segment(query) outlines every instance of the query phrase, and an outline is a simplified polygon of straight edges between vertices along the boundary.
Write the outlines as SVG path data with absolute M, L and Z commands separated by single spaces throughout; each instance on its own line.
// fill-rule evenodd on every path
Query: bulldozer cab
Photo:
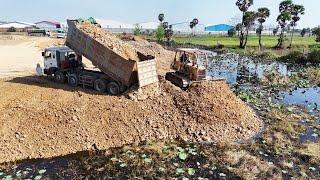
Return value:
M 191 81 L 197 81 L 202 80 L 206 78 L 206 71 L 208 58 L 212 53 L 213 52 L 203 50 L 195 49 L 183 48 L 176 50 L 176 53 L 174 61 L 171 67 L 172 69 L 184 74 L 185 76 L 189 77 Z

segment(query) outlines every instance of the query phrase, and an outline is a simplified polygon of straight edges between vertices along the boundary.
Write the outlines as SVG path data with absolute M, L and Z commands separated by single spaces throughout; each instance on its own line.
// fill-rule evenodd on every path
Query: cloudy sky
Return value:
M 157 17 L 159 13 L 165 13 L 167 22 L 174 23 L 189 21 L 196 17 L 198 18 L 201 24 L 206 24 L 229 23 L 231 18 L 236 17 L 240 17 L 240 13 L 235 4 L 235 0 L 148 0 L 63 0 L 0 0 L 1 4 L 0 9 L 0 20 L 9 21 L 20 21 L 35 22 L 43 20 L 56 20 L 63 21 L 68 18 L 89 17 L 90 16 L 103 19 L 109 19 L 131 23 L 139 23 L 144 22 L 157 21 Z M 294 0 L 295 3 L 304 5 L 306 9 L 306 14 L 302 17 L 299 27 L 312 27 L 320 25 L 320 0 Z M 278 7 L 280 0 L 254 0 L 254 6 L 251 7 L 251 10 L 255 10 L 260 7 L 268 7 L 271 11 L 271 16 L 266 24 L 276 24 L 275 20 L 278 14 Z

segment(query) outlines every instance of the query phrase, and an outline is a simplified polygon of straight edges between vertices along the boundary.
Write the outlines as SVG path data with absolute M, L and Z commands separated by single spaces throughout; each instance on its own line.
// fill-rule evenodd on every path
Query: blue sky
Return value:
M 235 4 L 235 0 L 149 0 L 65 0 L 0 0 L 1 4 L 0 9 L 0 20 L 11 21 L 15 20 L 20 21 L 34 22 L 42 20 L 57 20 L 62 21 L 68 18 L 87 17 L 92 16 L 98 18 L 116 20 L 131 23 L 136 23 L 152 21 L 156 21 L 158 13 L 165 13 L 167 22 L 173 23 L 189 21 L 197 17 L 202 24 L 207 24 L 228 23 L 232 17 L 239 17 L 240 13 Z M 320 24 L 320 0 L 294 0 L 295 3 L 304 5 L 306 9 L 306 13 L 302 18 L 301 22 L 299 22 L 299 27 L 313 27 Z M 271 11 L 271 16 L 266 24 L 276 24 L 275 20 L 278 13 L 278 5 L 281 0 L 254 0 L 254 5 L 250 10 L 254 10 L 260 7 L 268 7 Z

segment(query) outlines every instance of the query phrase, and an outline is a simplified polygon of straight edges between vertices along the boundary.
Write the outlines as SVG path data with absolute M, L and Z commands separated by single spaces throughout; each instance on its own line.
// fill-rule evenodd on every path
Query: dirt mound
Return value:
M 128 60 L 130 59 L 135 61 L 139 61 L 140 60 L 134 47 L 126 43 L 116 36 L 109 32 L 95 25 L 90 23 L 85 22 L 83 23 L 78 23 L 77 26 L 80 29 L 88 35 L 112 50 L 119 55 Z
M 189 111 L 189 109 L 193 109 L 189 115 L 199 122 L 213 124 L 220 121 L 226 121 L 230 122 L 232 121 L 237 122 L 244 119 L 255 119 L 254 112 L 248 109 L 248 108 L 240 99 L 235 96 L 233 92 L 229 90 L 229 86 L 223 81 L 217 81 L 213 82 L 205 81 L 200 83 L 196 83 L 189 89 L 187 94 L 182 94 L 180 103 L 176 103 L 181 110 L 185 111 Z M 245 127 L 249 129 L 249 127 Z
M 13 79 L 5 82 L 0 80 L 1 93 L 0 100 L 0 163 L 29 158 L 46 158 L 74 153 L 80 151 L 95 149 L 106 149 L 149 140 L 181 138 L 188 141 L 229 142 L 247 138 L 259 131 L 262 124 L 255 116 L 251 109 L 235 97 L 224 82 L 213 82 L 209 85 L 203 84 L 196 85 L 186 92 L 179 89 L 164 80 L 159 84 L 161 92 L 158 96 L 152 96 L 142 101 L 133 101 L 125 96 L 115 97 L 102 94 L 97 94 L 93 91 L 80 88 L 73 89 L 65 85 L 56 84 L 43 78 L 33 77 L 26 77 Z
M 159 76 L 160 75 L 165 75 L 166 72 L 170 71 L 170 66 L 173 61 L 175 57 L 175 52 L 168 50 L 167 50 L 161 46 L 161 45 L 154 42 L 149 42 L 143 39 L 139 38 L 132 38 L 132 40 L 126 42 L 129 44 L 135 47 L 137 51 L 138 51 L 146 55 L 150 55 L 155 57 L 157 61 L 157 67 Z

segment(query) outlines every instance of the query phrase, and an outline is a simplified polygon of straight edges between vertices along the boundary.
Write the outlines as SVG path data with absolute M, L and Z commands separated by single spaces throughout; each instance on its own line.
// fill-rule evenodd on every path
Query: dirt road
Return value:
M 11 36 L 1 35 L 0 38 L 0 78 L 7 77 L 12 77 L 28 75 L 35 74 L 35 69 L 37 63 L 43 64 L 41 53 L 42 49 L 48 46 L 55 44 L 63 44 L 63 40 L 56 39 L 50 38 L 37 37 L 15 36 Z

